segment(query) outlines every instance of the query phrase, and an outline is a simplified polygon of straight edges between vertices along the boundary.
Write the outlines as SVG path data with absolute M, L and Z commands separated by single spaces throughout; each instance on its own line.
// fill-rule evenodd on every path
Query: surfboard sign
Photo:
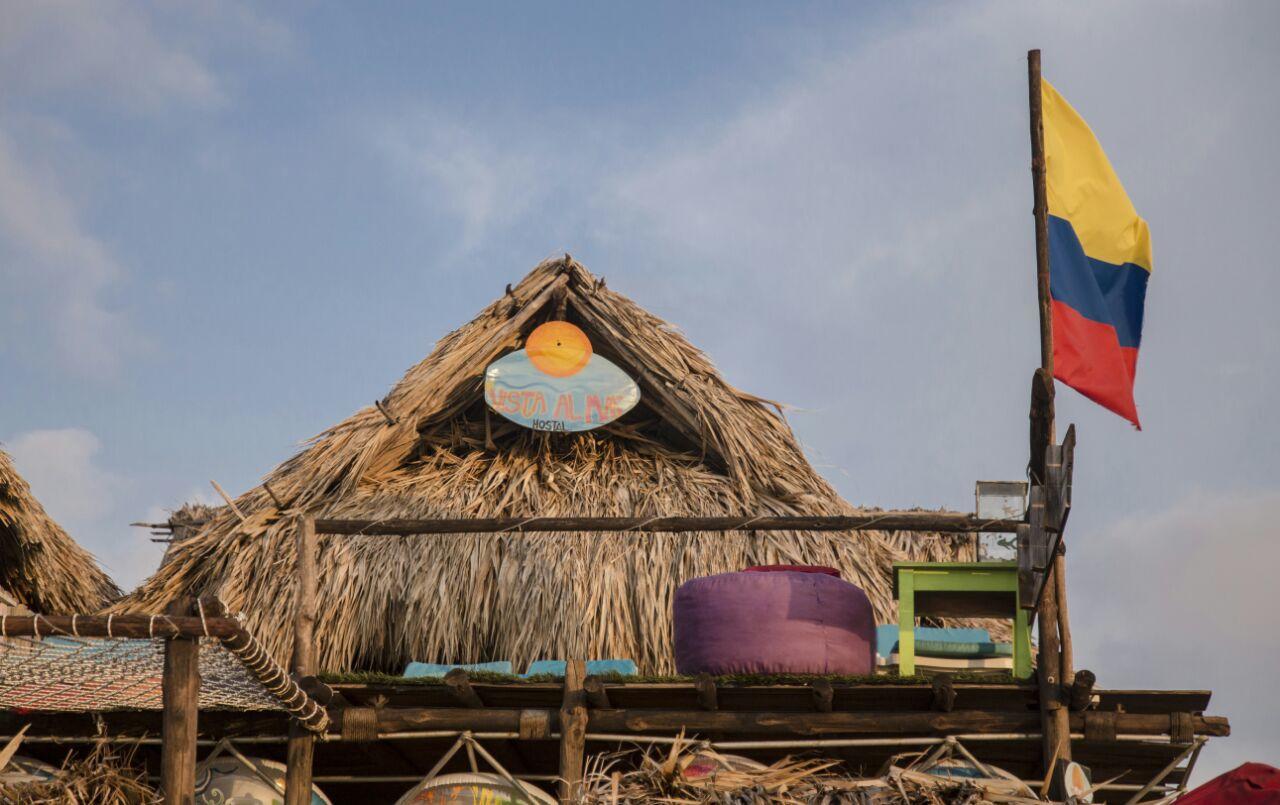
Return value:
M 585 333 L 572 323 L 552 320 L 537 327 L 526 340 L 525 348 L 508 354 L 490 364 L 485 373 L 485 399 L 490 408 L 508 420 L 533 430 L 553 432 L 580 432 L 594 429 L 614 421 L 629 411 L 640 401 L 640 389 L 625 372 L 603 356 L 595 354 Z

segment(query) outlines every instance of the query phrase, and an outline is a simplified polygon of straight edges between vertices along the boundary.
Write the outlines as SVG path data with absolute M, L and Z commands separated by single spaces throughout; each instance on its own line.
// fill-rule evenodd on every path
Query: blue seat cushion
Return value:
M 586 673 L 598 675 L 613 674 L 624 676 L 635 676 L 639 673 L 636 663 L 629 659 L 604 659 L 586 661 Z M 567 665 L 565 660 L 539 660 L 531 662 L 524 676 L 545 675 L 564 677 Z
M 959 628 L 925 627 L 916 626 L 915 630 L 916 652 L 921 655 L 921 642 L 991 644 L 989 630 L 978 628 Z M 899 627 L 895 624 L 884 624 L 876 626 L 877 654 L 886 660 L 898 650 L 898 639 Z
M 410 662 L 404 670 L 403 677 L 444 677 L 449 671 L 458 668 L 468 671 L 477 671 L 513 675 L 513 667 L 511 661 L 497 661 L 492 662 L 469 664 L 440 664 L 416 662 Z

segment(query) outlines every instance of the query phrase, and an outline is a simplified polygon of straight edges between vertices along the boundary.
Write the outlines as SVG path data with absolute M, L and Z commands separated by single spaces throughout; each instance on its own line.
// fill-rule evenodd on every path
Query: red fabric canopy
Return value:
M 1249 762 L 1242 765 L 1209 781 L 1177 800 L 1177 805 L 1280 805 L 1280 769 L 1266 764 Z

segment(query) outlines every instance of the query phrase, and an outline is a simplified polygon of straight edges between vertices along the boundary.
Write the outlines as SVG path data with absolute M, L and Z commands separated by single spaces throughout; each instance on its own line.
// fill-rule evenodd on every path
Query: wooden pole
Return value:
M 198 701 L 200 684 L 199 663 L 199 639 L 195 637 L 177 637 L 165 639 L 165 655 L 162 676 L 162 697 L 163 705 L 162 728 L 161 787 L 164 802 L 168 805 L 193 805 L 197 751 Z M 185 601 L 181 609 L 189 612 Z
M 828 516 L 761 516 L 753 515 L 702 517 L 561 517 L 361 520 L 320 519 L 315 521 L 316 532 L 325 534 L 375 536 L 408 536 L 432 534 L 587 532 L 675 533 L 705 531 L 848 531 L 863 530 L 965 533 L 991 532 L 1014 533 L 1022 520 L 982 518 L 966 513 L 916 511 L 880 511 L 854 515 Z
M 572 659 L 566 662 L 563 703 L 560 715 L 560 798 L 562 803 L 574 803 L 580 801 L 583 795 L 582 781 L 585 758 L 585 739 L 588 721 L 585 692 L 583 686 L 585 675 L 585 661 Z
M 1044 150 L 1040 51 L 1036 49 L 1028 52 L 1029 101 L 1030 109 L 1030 132 L 1032 148 L 1032 174 L 1033 178 L 1037 281 L 1041 346 L 1041 366 L 1051 379 L 1054 373 L 1052 318 L 1048 248 L 1046 168 Z M 1051 428 L 1049 436 L 1051 443 L 1054 437 Z
M 1074 678 L 1074 668 L 1073 645 L 1070 629 L 1066 590 L 1066 576 L 1064 544 L 1060 542 L 1058 552 L 1054 559 L 1055 590 L 1057 595 L 1058 613 L 1058 628 L 1060 641 L 1061 661 L 1061 669 L 1060 678 L 1064 684 L 1069 680 Z
M 308 516 L 295 517 L 296 541 L 297 592 L 292 663 L 292 673 L 299 679 L 315 673 L 315 657 L 314 634 L 317 600 L 317 552 L 315 520 Z M 312 798 L 312 785 L 315 736 L 295 721 L 290 722 L 287 750 L 286 788 L 285 805 L 310 805 Z
M 1046 170 L 1042 102 L 1041 55 L 1039 49 L 1028 51 L 1028 76 L 1036 254 L 1036 270 L 1040 336 L 1041 366 L 1051 386 L 1054 372 L 1052 309 L 1050 287 Z M 1064 583 L 1061 556 L 1053 561 L 1051 572 L 1054 578 L 1046 581 L 1038 613 L 1039 637 L 1039 670 L 1044 742 L 1044 762 L 1047 774 L 1058 760 L 1071 760 L 1068 713 L 1062 705 L 1060 692 L 1063 670 L 1059 629 L 1059 585 Z M 1052 393 L 1049 395 L 1047 413 L 1046 444 L 1033 447 L 1033 466 L 1037 450 L 1041 453 L 1056 441 Z

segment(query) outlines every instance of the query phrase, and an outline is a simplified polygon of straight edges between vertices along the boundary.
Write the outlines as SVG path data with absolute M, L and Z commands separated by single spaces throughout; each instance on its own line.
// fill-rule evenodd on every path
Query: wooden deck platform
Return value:
M 685 733 L 713 740 L 727 751 L 769 761 L 791 754 L 810 754 L 842 759 L 850 773 L 874 776 L 892 755 L 954 736 L 981 759 L 1030 781 L 1042 776 L 1039 695 L 1036 685 L 956 683 L 949 710 L 927 684 L 831 684 L 748 686 L 714 685 L 705 680 L 667 683 L 600 683 L 588 699 L 587 752 L 601 752 Z M 452 684 L 334 684 L 330 713 L 333 723 L 327 738 L 316 745 L 315 779 L 336 802 L 392 801 L 428 770 L 462 730 L 471 730 L 511 772 L 545 782 L 558 775 L 560 712 L 565 687 L 557 682 L 488 683 L 455 678 Z M 1198 739 L 1229 735 L 1227 719 L 1208 715 L 1209 691 L 1096 690 L 1090 708 L 1070 713 L 1074 759 L 1092 768 L 1095 781 L 1119 777 L 1102 800 L 1124 801 Z M 133 711 L 98 714 L 0 713 L 0 735 L 11 735 L 25 723 L 32 724 L 22 752 L 54 759 L 68 745 L 104 739 L 137 742 L 140 755 L 154 769 L 159 769 L 160 712 Z M 198 731 L 203 742 L 232 737 L 246 754 L 283 760 L 288 729 L 284 714 L 201 711 Z M 1180 767 L 1165 782 L 1176 786 L 1185 775 Z

